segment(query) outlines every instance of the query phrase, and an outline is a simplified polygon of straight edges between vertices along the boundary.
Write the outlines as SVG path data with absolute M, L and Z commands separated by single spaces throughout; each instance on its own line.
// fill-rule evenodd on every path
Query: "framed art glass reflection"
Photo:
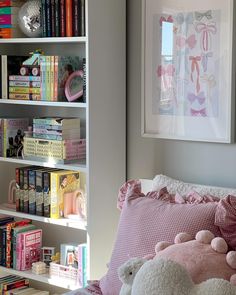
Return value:
M 177 0 L 143 0 L 142 69 L 142 132 L 143 136 L 172 139 L 218 142 L 231 142 L 233 138 L 234 110 L 234 75 L 233 52 L 233 19 L 234 9 L 233 0 Z

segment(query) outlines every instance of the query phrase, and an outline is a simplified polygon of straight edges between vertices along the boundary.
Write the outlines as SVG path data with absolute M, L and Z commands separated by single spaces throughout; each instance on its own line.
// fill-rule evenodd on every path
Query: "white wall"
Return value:
M 128 36 L 127 45 L 128 43 L 128 84 L 127 82 L 128 90 L 127 94 L 128 100 L 128 152 L 127 156 L 128 160 L 128 178 L 152 178 L 155 174 L 162 173 L 178 179 L 182 179 L 189 182 L 208 184 L 223 186 L 236 187 L 236 144 L 224 144 L 206 143 L 151 139 L 142 138 L 141 135 L 141 0 L 127 0 L 127 14 Z

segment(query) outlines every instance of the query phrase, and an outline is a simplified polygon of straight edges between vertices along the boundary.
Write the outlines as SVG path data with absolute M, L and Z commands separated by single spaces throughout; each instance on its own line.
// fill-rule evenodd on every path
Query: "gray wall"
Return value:
M 128 111 L 128 128 L 127 132 L 128 152 L 128 178 L 152 178 L 155 174 L 162 173 L 178 179 L 182 179 L 186 181 L 191 182 L 215 185 L 223 186 L 236 187 L 236 144 L 224 144 L 206 143 L 151 139 L 141 138 L 141 0 L 128 0 L 127 15 L 128 37 L 127 41 L 128 47 L 128 57 L 127 61 L 128 65 Z

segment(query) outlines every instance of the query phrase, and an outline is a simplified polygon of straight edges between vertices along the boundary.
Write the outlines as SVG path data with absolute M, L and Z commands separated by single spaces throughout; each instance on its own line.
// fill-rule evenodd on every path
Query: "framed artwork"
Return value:
M 142 45 L 142 135 L 150 137 L 198 141 L 229 143 L 233 141 L 234 109 L 234 85 L 233 42 L 233 19 L 234 9 L 233 0 L 157 0 L 143 0 Z

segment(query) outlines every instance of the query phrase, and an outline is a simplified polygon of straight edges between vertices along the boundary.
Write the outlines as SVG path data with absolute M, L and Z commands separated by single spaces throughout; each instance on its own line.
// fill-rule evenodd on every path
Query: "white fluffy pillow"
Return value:
M 197 192 L 201 195 L 204 195 L 209 194 L 217 197 L 222 198 L 229 194 L 236 195 L 236 189 L 217 187 L 203 185 L 187 183 L 169 177 L 165 175 L 156 175 L 154 179 L 153 180 L 153 190 L 159 190 L 164 187 L 167 187 L 169 193 L 174 193 L 178 192 L 182 195 L 184 195 L 193 190 Z

